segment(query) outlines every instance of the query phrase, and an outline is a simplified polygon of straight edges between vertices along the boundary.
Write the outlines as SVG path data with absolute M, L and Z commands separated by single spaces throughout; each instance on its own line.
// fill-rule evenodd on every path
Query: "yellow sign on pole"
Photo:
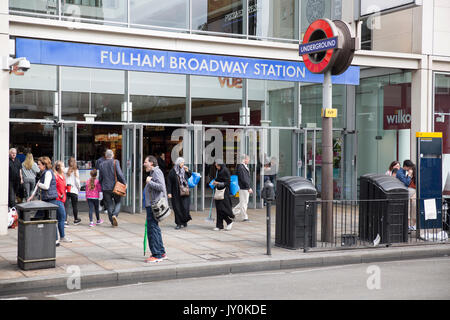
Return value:
M 332 108 L 328 108 L 326 109 L 322 109 L 322 115 L 320 116 L 327 118 L 336 118 L 337 116 L 337 109 Z

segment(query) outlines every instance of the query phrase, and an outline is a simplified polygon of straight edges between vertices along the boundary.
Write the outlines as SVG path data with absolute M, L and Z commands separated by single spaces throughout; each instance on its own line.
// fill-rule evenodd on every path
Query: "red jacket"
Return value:
M 64 175 L 64 173 L 61 177 L 59 174 L 55 173 L 56 185 L 57 192 L 58 194 L 58 198 L 55 200 L 58 200 L 64 203 L 65 203 L 66 199 L 66 181 Z

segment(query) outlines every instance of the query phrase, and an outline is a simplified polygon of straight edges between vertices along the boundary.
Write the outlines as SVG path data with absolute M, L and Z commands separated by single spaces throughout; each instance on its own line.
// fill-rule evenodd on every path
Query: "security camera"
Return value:
M 19 74 L 25 72 L 29 70 L 31 66 L 30 62 L 24 57 L 15 58 L 7 57 L 2 57 L 2 70 L 6 71 L 13 72 L 16 74 Z

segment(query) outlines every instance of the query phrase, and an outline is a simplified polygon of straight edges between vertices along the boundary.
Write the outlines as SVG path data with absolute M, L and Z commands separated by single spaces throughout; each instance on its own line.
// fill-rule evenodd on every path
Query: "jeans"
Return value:
M 151 252 L 153 257 L 160 258 L 165 254 L 165 250 L 163 244 L 161 232 L 158 222 L 154 217 L 151 207 L 146 207 L 147 217 L 147 234 L 149 246 Z
M 121 205 L 121 197 L 117 195 L 112 193 L 112 191 L 108 191 L 104 190 L 103 193 L 103 198 L 106 208 L 108 212 L 108 216 L 111 223 L 113 222 L 112 217 L 113 216 L 119 217 L 118 216 L 120 211 Z
M 89 207 L 89 218 L 92 223 L 93 219 L 93 214 L 94 210 L 95 210 L 97 221 L 101 220 L 100 219 L 99 210 L 99 199 L 92 199 L 88 198 L 87 200 Z
M 45 202 L 48 202 L 58 206 L 56 210 L 57 226 L 57 230 L 59 230 L 60 238 L 64 238 L 65 237 L 65 233 L 64 229 L 66 213 L 65 210 L 64 203 L 58 200 L 49 200 Z M 45 211 L 41 210 L 38 210 L 35 215 L 33 219 L 43 219 L 45 215 Z M 58 231 L 56 234 L 56 240 L 58 240 Z
M 58 200 L 50 200 L 49 202 L 58 206 L 58 208 L 56 214 L 57 219 L 58 223 L 57 222 L 57 227 L 59 231 L 60 238 L 64 238 L 65 237 L 65 233 L 64 229 L 66 214 L 65 210 L 64 203 Z M 56 236 L 56 241 L 58 238 L 58 233 Z

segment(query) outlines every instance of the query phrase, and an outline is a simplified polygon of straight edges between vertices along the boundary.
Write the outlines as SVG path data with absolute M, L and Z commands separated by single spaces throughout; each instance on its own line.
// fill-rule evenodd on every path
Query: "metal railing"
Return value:
M 319 200 L 305 201 L 305 220 L 311 223 L 304 223 L 304 252 L 337 249 L 342 249 L 400 245 L 408 245 L 434 243 L 448 241 L 449 225 L 448 205 L 442 202 L 442 199 L 435 199 L 437 203 L 442 203 L 436 210 L 437 214 L 435 220 L 425 220 L 419 214 L 418 208 L 421 199 L 376 199 L 372 200 L 339 200 L 325 201 Z M 322 220 L 327 214 L 331 215 L 332 228 L 322 230 Z M 330 213 L 322 212 L 322 208 L 331 202 L 331 208 L 327 206 Z M 318 239 L 312 243 L 310 239 Z M 315 219 L 315 223 L 310 222 Z

